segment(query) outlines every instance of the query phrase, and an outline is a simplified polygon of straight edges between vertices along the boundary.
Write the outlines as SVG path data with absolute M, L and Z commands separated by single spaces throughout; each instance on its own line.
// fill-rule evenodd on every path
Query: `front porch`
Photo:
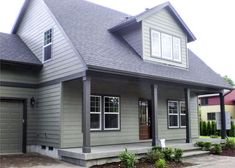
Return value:
M 96 146 L 92 147 L 91 153 L 84 153 L 82 152 L 82 148 L 76 148 L 60 149 L 58 153 L 62 160 L 75 164 L 87 167 L 94 165 L 101 165 L 106 163 L 117 162 L 119 161 L 118 157 L 120 153 L 124 151 L 126 149 L 131 152 L 134 153 L 140 157 L 147 153 L 148 151 L 152 149 L 152 146 L 150 141 L 148 142 L 133 143 L 127 144 L 114 145 L 102 146 Z M 207 151 L 201 151 L 200 148 L 194 146 L 195 142 L 197 141 L 201 141 L 202 139 L 196 139 L 191 143 L 185 143 L 181 141 L 168 141 L 166 144 L 167 147 L 174 148 L 179 148 L 183 150 L 184 152 L 183 157 L 187 157 L 206 154 L 210 153 Z M 204 141 L 208 141 L 214 143 L 220 143 L 223 141 L 220 139 L 203 139 L 203 142 Z

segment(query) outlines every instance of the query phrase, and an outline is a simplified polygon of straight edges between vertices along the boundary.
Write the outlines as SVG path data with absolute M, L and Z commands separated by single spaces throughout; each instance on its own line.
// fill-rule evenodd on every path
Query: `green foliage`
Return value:
M 231 137 L 235 137 L 235 126 L 234 122 L 231 122 L 231 130 L 229 132 L 229 136 Z
M 155 146 L 151 149 L 153 150 L 157 150 L 162 151 L 162 147 L 158 146 Z
M 204 142 L 200 141 L 196 142 L 196 145 L 199 147 L 203 148 L 204 146 Z
M 235 86 L 235 84 L 233 80 L 226 75 L 222 78 L 224 78 L 224 80 L 232 86 Z
M 204 142 L 203 150 L 210 151 L 210 149 L 212 145 L 212 143 L 210 142 Z
M 213 154 L 217 154 L 217 155 L 221 154 L 222 150 L 221 144 L 213 144 L 211 147 L 210 152 Z
M 207 136 L 207 125 L 206 121 L 203 121 L 202 130 L 202 135 Z
M 165 159 L 159 159 L 159 160 L 155 162 L 155 166 L 158 168 L 167 168 L 167 164 Z
M 226 139 L 225 148 L 230 149 L 235 149 L 235 141 L 231 139 L 228 138 Z
M 211 126 L 211 122 L 209 120 L 207 123 L 207 135 L 210 135 L 208 136 L 212 135 Z
M 126 151 L 121 152 L 119 155 L 119 159 L 120 159 L 123 166 L 125 166 L 125 168 L 134 168 L 136 163 L 137 163 L 138 160 L 137 159 L 136 155 L 132 153 L 127 151 L 127 149 L 124 150 Z
M 163 159 L 164 158 L 164 154 L 163 154 L 161 149 L 155 149 L 155 148 L 151 150 L 147 153 L 146 158 L 146 160 L 150 162 L 150 163 L 154 163 L 160 159 Z
M 170 161 L 174 160 L 173 159 L 173 156 L 174 152 L 172 148 L 166 148 L 162 150 L 162 151 L 164 155 L 165 160 Z
M 221 138 L 217 135 L 211 135 L 210 138 Z
M 202 137 L 203 133 L 203 121 L 200 121 L 200 134 Z
M 177 162 L 181 162 L 183 154 L 183 150 L 181 149 L 175 149 L 174 152 L 174 160 Z
M 214 121 L 212 121 L 211 126 L 211 135 L 216 135 L 216 130 L 217 132 L 216 126 L 216 122 Z

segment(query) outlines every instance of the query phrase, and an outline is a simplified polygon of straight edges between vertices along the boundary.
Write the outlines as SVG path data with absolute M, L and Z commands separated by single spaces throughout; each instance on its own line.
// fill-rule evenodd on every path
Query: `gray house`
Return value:
M 189 143 L 199 138 L 197 95 L 211 93 L 220 93 L 222 122 L 222 139 L 225 135 L 224 130 L 223 89 L 232 89 L 225 81 L 191 51 L 187 48 L 187 44 L 196 40 L 193 34 L 169 2 L 165 3 L 147 10 L 136 16 L 132 16 L 82 0 L 26 0 L 11 34 L 0 33 L 0 57 L 1 61 L 0 84 L 0 145 L 0 154 L 30 152 L 37 152 L 56 157 L 63 157 L 62 149 L 81 149 L 79 156 L 86 158 L 88 153 L 92 153 L 95 146 L 149 142 L 153 145 L 157 145 L 160 139 L 165 139 L 169 142 L 183 142 Z M 70 156 L 66 154 L 67 161 Z

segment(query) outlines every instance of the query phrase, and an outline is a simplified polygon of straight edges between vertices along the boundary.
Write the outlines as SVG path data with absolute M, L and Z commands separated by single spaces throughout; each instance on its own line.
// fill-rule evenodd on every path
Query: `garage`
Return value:
M 0 102 L 0 154 L 13 154 L 25 152 L 25 131 L 24 131 L 26 127 L 24 122 L 25 120 L 26 115 L 25 100 L 3 99 L 1 97 Z

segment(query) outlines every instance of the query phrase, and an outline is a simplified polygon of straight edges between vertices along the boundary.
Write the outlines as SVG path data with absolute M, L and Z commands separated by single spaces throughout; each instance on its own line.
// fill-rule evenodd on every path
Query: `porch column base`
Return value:
M 91 153 L 91 147 L 83 147 L 82 150 L 83 153 Z

